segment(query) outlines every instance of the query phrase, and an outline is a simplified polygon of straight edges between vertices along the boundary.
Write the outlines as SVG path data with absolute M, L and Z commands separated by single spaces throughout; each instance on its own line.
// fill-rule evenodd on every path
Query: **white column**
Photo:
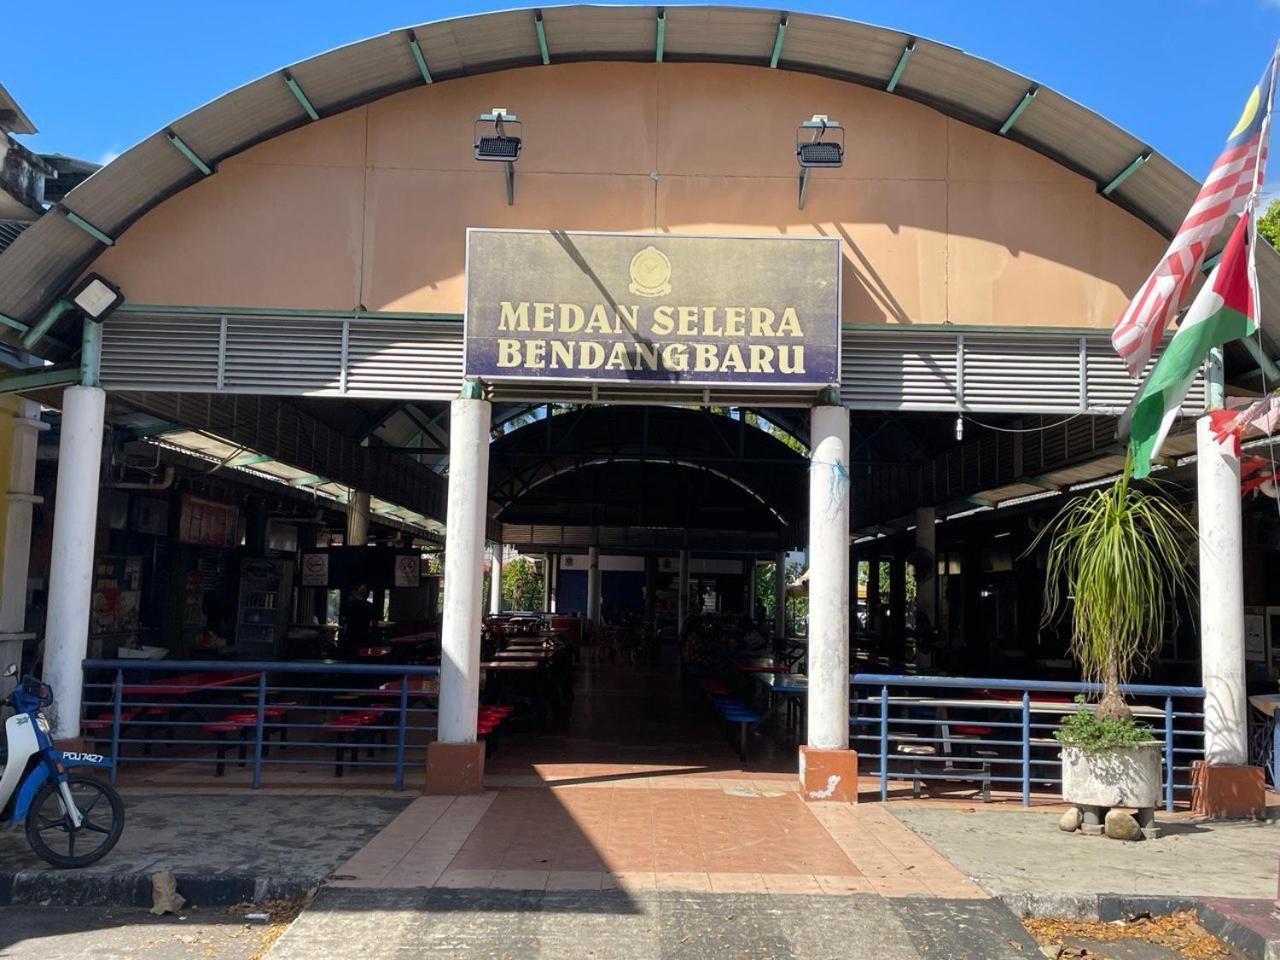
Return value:
M 21 399 L 12 417 L 11 466 L 6 497 L 7 505 L 5 528 L 3 573 L 0 579 L 0 670 L 20 660 L 24 638 L 32 635 L 26 633 L 26 608 L 33 506 L 42 501 L 34 492 L 38 432 L 49 428 L 39 417 L 40 407 L 37 402 Z M 14 681 L 0 678 L 0 698 L 6 695 L 13 689 Z
M 554 613 L 558 612 L 558 600 L 559 554 L 551 554 L 549 558 L 549 568 L 547 574 L 550 586 L 549 593 L 549 600 L 548 611 Z
M 542 559 L 543 585 L 542 598 L 542 612 L 550 611 L 551 565 L 551 555 L 544 552 Z
M 56 697 L 52 735 L 59 740 L 79 737 L 83 678 L 81 663 L 87 652 L 105 405 L 105 391 L 96 387 L 71 386 L 64 390 L 63 397 L 46 626 L 43 679 L 52 686 Z
M 368 542 L 368 536 L 370 524 L 370 494 L 365 491 L 351 490 L 348 503 L 347 514 L 347 525 L 345 541 L 346 546 L 366 546 Z
M 496 615 L 502 613 L 502 584 L 503 546 L 501 542 L 495 542 L 493 548 L 490 580 L 489 613 Z
M 936 511 L 934 507 L 918 507 L 915 513 L 915 545 L 918 549 L 927 551 L 935 557 L 934 567 L 922 578 L 919 571 L 916 572 L 916 607 L 927 616 L 930 630 L 938 627 L 937 605 L 936 530 Z
M 786 551 L 779 550 L 775 558 L 775 585 L 774 636 L 776 640 L 783 641 L 786 637 L 786 599 L 785 595 L 786 585 Z
M 601 578 L 599 559 L 599 547 L 591 546 L 588 553 L 587 592 L 587 617 L 597 631 L 600 626 Z
M 1240 461 L 1230 446 L 1218 445 L 1206 416 L 1197 423 L 1197 487 L 1198 505 L 1202 682 L 1206 692 L 1204 718 L 1205 760 L 1211 764 L 1242 765 L 1248 763 L 1243 592 L 1242 526 L 1240 488 Z
M 479 692 L 479 662 L 489 454 L 490 402 L 477 399 L 459 399 L 451 402 L 449 477 L 447 503 L 438 739 L 443 742 L 468 743 L 475 742 Z
M 849 536 L 850 510 L 848 456 L 850 430 L 848 410 L 842 406 L 816 406 L 811 413 L 811 455 L 809 501 L 809 611 L 807 725 L 808 746 L 821 749 L 846 750 L 849 745 Z
M 678 566 L 678 598 L 677 615 L 678 633 L 682 632 L 689 615 L 689 591 L 690 573 L 689 552 L 686 548 L 679 551 Z

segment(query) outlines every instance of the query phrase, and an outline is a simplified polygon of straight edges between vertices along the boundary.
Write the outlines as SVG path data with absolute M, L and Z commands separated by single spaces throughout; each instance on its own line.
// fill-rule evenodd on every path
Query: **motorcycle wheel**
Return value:
M 82 819 L 79 829 L 73 826 L 57 783 L 48 779 L 36 793 L 26 817 L 26 834 L 29 845 L 43 859 L 57 867 L 70 868 L 84 867 L 101 859 L 117 844 L 124 826 L 124 804 L 118 792 L 109 784 L 89 777 L 73 776 L 68 778 L 68 786 Z

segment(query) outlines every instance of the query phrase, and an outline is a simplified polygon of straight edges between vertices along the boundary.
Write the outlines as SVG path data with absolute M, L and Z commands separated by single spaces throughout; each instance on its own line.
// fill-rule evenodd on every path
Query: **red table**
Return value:
M 164 679 L 124 685 L 121 692 L 128 695 L 184 696 L 210 689 L 257 683 L 261 674 L 257 672 L 249 673 L 239 673 L 219 671 L 198 671 L 172 676 Z

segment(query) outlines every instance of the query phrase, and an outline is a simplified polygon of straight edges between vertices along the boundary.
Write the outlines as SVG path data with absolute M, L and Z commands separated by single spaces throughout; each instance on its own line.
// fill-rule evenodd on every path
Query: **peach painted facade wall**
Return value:
M 844 322 L 849 323 L 941 323 L 1089 327 L 1110 326 L 1166 244 L 1154 231 L 1096 194 L 1095 185 L 1034 152 L 900 97 L 843 82 L 793 72 L 717 64 L 582 63 L 510 70 L 406 91 L 275 138 L 223 162 L 216 174 L 163 203 L 128 230 L 94 265 L 119 282 L 133 303 L 440 312 L 462 312 L 464 288 L 464 237 L 467 226 L 841 236 L 844 249 Z M 497 104 L 525 120 L 525 149 L 516 169 L 516 205 L 506 206 L 501 166 L 472 160 L 473 119 Z M 805 211 L 797 210 L 796 125 L 814 112 L 827 113 L 847 126 L 847 153 L 844 168 L 814 172 Z

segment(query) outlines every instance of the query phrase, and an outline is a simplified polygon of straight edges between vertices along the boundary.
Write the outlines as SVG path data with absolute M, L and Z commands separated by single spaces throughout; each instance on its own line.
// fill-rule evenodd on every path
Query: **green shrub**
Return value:
M 1065 719 L 1054 735 L 1060 743 L 1078 748 L 1086 753 L 1097 753 L 1118 747 L 1130 747 L 1149 742 L 1156 738 L 1151 727 L 1132 718 L 1109 718 L 1084 708 L 1085 699 L 1082 695 L 1076 697 L 1076 702 L 1082 705 L 1078 711 Z

